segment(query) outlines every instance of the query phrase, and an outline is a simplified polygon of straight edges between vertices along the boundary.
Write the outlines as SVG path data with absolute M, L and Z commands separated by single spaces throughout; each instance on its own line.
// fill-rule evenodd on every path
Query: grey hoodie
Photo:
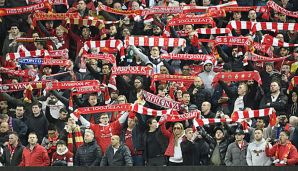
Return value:
M 267 157 L 265 151 L 266 142 L 265 139 L 262 139 L 260 142 L 254 141 L 251 143 L 249 143 L 247 151 L 247 158 L 246 156 L 247 164 L 250 166 L 270 166 L 272 162 L 270 157 Z

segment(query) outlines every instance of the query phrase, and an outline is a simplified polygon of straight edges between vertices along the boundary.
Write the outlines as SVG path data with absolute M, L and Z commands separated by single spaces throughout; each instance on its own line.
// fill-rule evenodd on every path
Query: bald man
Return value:
M 202 117 L 205 118 L 215 118 L 216 115 L 211 111 L 211 103 L 207 101 L 204 101 L 202 104 L 201 109 Z M 213 131 L 215 127 L 212 123 L 211 125 L 205 125 L 204 127 L 207 133 L 209 134 L 213 134 Z
M 129 148 L 125 145 L 124 144 L 120 144 L 120 137 L 117 135 L 113 135 L 111 138 L 111 145 L 108 147 L 102 160 L 100 166 L 133 166 L 132 161 L 132 160 Z
M 211 93 L 207 90 L 205 89 L 204 84 L 204 83 L 201 77 L 196 77 L 194 80 L 193 84 L 189 87 L 188 92 L 190 93 L 191 99 L 191 103 L 196 105 L 197 107 L 198 105 L 198 109 L 201 110 L 201 106 L 204 101 L 211 101 Z

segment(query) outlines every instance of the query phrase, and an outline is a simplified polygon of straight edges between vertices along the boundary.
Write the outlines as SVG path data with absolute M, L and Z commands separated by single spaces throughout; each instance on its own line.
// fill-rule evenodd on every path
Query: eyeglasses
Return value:
M 179 127 L 174 127 L 173 130 L 181 130 L 181 128 Z

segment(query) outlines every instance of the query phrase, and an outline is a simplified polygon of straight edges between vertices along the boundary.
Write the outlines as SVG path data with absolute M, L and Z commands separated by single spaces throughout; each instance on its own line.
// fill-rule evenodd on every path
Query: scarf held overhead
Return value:
M 42 2 L 40 3 L 27 6 L 18 7 L 14 8 L 1 8 L 0 11 L 0 17 L 4 16 L 13 15 L 28 13 L 29 13 L 39 10 L 47 9 L 51 10 L 52 8 L 50 3 L 48 2 Z
M 132 45 L 139 46 L 147 46 L 151 47 L 155 46 L 164 47 L 174 47 L 183 46 L 183 48 L 186 44 L 186 40 L 181 38 L 171 38 L 153 37 L 145 37 L 147 36 L 141 37 L 133 37 L 131 36 L 126 38 L 126 46 Z
M 37 82 L 25 82 L 14 84 L 0 84 L 0 91 L 1 93 L 6 92 L 22 91 L 26 89 L 27 86 L 31 85 L 33 89 L 42 89 L 46 88 L 46 83 L 50 81 L 39 81 Z
M 83 81 L 71 81 L 55 82 L 51 82 L 47 83 L 46 88 L 46 90 L 51 90 L 64 89 L 68 89 L 80 87 L 85 86 L 100 86 L 99 81 L 95 80 L 85 80 Z
M 240 81 L 255 80 L 260 86 L 262 83 L 262 81 L 260 76 L 258 72 L 256 71 L 246 71 L 242 72 L 221 72 L 216 75 L 213 80 L 213 85 L 215 86 L 218 82 L 220 80 L 227 82 L 236 82 Z
M 165 108 L 170 109 L 174 109 L 180 111 L 181 107 L 181 104 L 180 103 L 173 100 L 162 97 L 156 95 L 151 93 L 144 90 L 142 91 L 144 96 L 144 97 L 146 101 L 159 106 Z
M 131 66 L 117 67 L 113 66 L 115 67 L 112 67 L 112 74 L 115 75 L 121 75 L 132 74 L 143 75 L 150 76 L 152 73 L 152 68 L 148 67 L 140 66 Z

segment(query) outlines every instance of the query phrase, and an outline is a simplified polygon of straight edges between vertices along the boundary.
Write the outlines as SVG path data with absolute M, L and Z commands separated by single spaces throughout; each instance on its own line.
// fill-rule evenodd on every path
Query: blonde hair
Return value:
M 176 136 L 174 134 L 175 146 L 179 145 L 178 144 L 178 139 L 184 135 L 184 127 L 182 123 L 178 122 L 176 122 L 173 127 L 174 129 L 175 126 L 179 126 L 181 129 L 181 133 L 180 134 Z

